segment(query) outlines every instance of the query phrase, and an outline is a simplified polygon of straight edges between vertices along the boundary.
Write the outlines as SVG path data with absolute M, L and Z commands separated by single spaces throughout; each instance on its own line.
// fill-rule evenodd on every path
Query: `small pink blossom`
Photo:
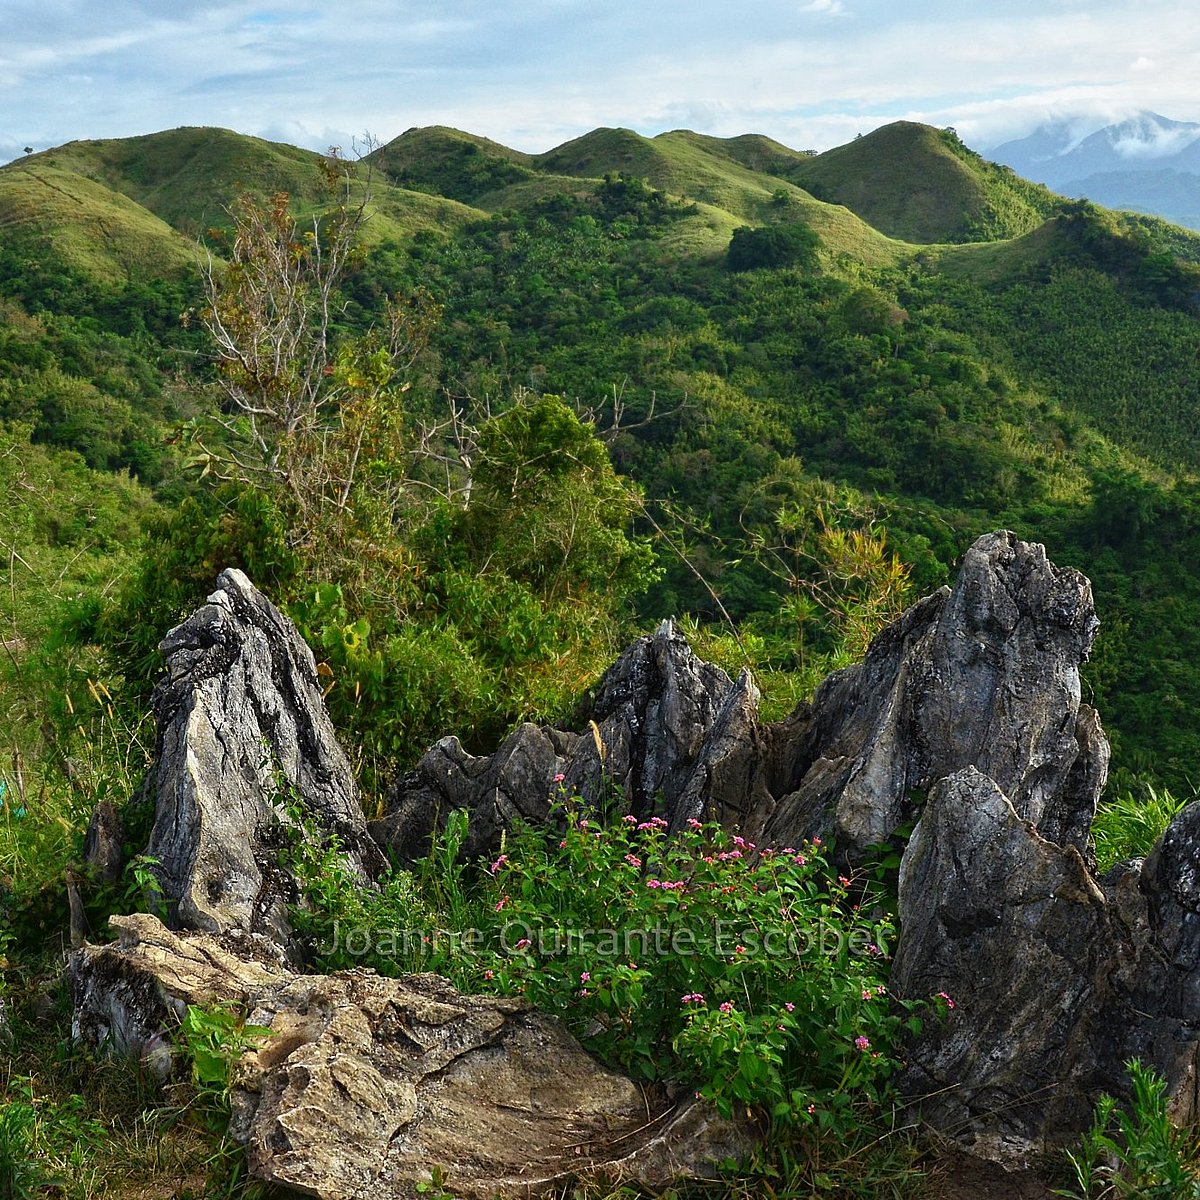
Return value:
M 500 912 L 506 907 L 510 900 L 509 896 L 505 893 L 494 906 L 494 912 Z
M 742 955 L 746 953 L 746 949 L 744 945 L 739 944 L 735 948 L 735 955 Z
M 727 1014 L 733 1011 L 733 1003 L 726 1001 L 719 1006 L 720 1011 Z
M 632 853 L 629 853 L 624 856 L 624 860 L 630 865 L 635 868 L 640 868 L 642 865 L 642 860 Z
M 565 779 L 565 775 L 561 772 L 555 774 L 553 778 L 553 783 L 562 783 Z
M 807 1111 L 810 1115 L 815 1114 L 816 1110 L 815 1105 L 810 1103 L 807 1107 Z
M 494 977 L 494 971 L 490 969 L 484 970 L 484 980 L 492 980 Z
M 689 818 L 686 823 L 692 830 L 699 830 L 703 828 L 702 823 L 694 818 Z
M 630 824 L 637 824 L 637 819 L 634 815 L 630 814 L 626 814 L 623 818 L 623 822 Z
M 948 1009 L 955 1009 L 955 1002 L 946 992 L 942 991 L 937 993 L 937 996 L 945 1001 Z
M 590 981 L 591 977 L 589 971 L 582 971 L 580 977 L 581 983 L 586 983 Z
M 493 876 L 497 874 L 500 868 L 508 862 L 508 856 L 505 854 L 501 854 L 490 866 L 489 870 Z
M 869 1049 L 871 1044 L 867 1037 L 861 1035 L 855 1039 L 854 1044 L 859 1051 L 865 1051 Z
M 526 938 L 521 938 L 515 945 L 515 950 L 523 950 L 528 948 L 532 944 L 530 939 Z
M 785 1007 L 786 1011 L 790 1013 L 795 1011 L 795 1004 L 791 1002 L 786 1002 Z
M 646 883 L 647 887 L 655 891 L 663 886 L 660 881 L 656 879 L 649 879 Z

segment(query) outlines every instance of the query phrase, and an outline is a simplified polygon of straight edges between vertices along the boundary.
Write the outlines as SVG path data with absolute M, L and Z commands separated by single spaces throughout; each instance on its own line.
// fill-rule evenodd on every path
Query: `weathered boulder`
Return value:
M 172 921 L 181 927 L 219 933 L 236 930 L 264 937 L 288 953 L 295 952 L 286 907 L 296 897 L 292 879 L 278 863 L 285 829 L 298 816 L 324 836 L 335 835 L 345 849 L 348 868 L 363 884 L 385 864 L 380 851 L 368 834 L 353 775 L 324 708 L 313 656 L 291 623 L 237 569 L 224 570 L 208 603 L 168 634 L 161 648 L 167 660 L 167 674 L 152 697 L 158 727 L 154 781 L 157 812 L 147 852 L 154 860 Z
M 734 683 L 721 668 L 698 659 L 673 621 L 663 621 L 653 635 L 638 639 L 602 677 L 586 714 L 593 736 L 583 736 L 567 771 L 565 785 L 588 799 L 600 799 L 613 784 L 620 790 L 620 810 L 640 817 L 663 816 L 674 830 L 689 817 L 708 811 L 713 800 L 710 779 L 722 777 L 725 760 L 754 734 L 759 694 L 747 671 Z M 740 801 L 736 788 L 725 787 L 728 798 Z
M 455 736 L 445 737 L 423 756 L 416 768 L 394 784 L 386 814 L 369 826 L 371 834 L 382 845 L 388 846 L 401 860 L 414 860 L 428 851 L 430 834 L 443 827 L 449 811 L 462 808 L 469 812 L 468 835 L 462 851 L 471 856 L 487 853 L 499 842 L 501 831 L 518 821 L 537 824 L 548 819 L 556 778 L 565 768 L 579 740 L 576 735 L 525 723 L 509 735 L 494 754 L 482 758 L 467 754 Z
M 849 858 L 882 841 L 916 814 L 915 799 L 941 779 L 971 765 L 992 778 L 1021 816 L 1086 850 L 1087 830 L 1107 774 L 1108 748 L 1094 713 L 1080 704 L 1080 665 L 1086 659 L 1098 626 L 1088 580 L 1076 571 L 1052 566 L 1043 548 L 1000 531 L 978 539 L 965 556 L 957 583 L 921 600 L 875 638 L 862 662 L 833 675 L 788 719 L 763 731 L 762 773 L 751 831 L 761 844 L 794 841 L 814 834 L 835 835 L 841 852 Z
M 933 1023 L 910 1046 L 901 1088 L 919 1104 L 924 1120 L 973 1144 L 975 1152 L 1002 1162 L 1018 1162 L 1075 1140 L 1090 1124 L 1099 1093 L 1128 1097 L 1127 1061 L 1136 1058 L 1165 1078 L 1174 1115 L 1183 1124 L 1200 1116 L 1200 803 L 1189 806 L 1172 824 L 1145 863 L 1123 864 L 1098 884 L 1075 846 L 1051 843 L 1012 805 L 992 780 L 969 767 L 934 786 L 902 861 L 899 904 L 901 934 L 890 985 L 898 998 L 919 999 L 944 991 L 956 1004 L 945 1023 Z
M 943 991 L 956 1005 L 942 1024 L 932 1019 L 908 1052 L 909 1064 L 900 1086 L 920 1101 L 923 1118 L 938 1128 L 979 1139 L 976 1149 L 986 1156 L 1021 1158 L 1061 1130 L 1081 1131 L 1090 1117 L 1091 1097 L 1060 1086 L 1075 1072 L 1080 1019 L 1092 1003 L 1113 949 L 1108 904 L 1077 849 L 1045 841 L 989 777 L 970 767 L 937 783 L 902 859 L 899 894 L 900 939 L 889 982 L 894 996 L 922 1000 Z
M 743 816 L 754 757 L 745 752 L 756 740 L 758 692 L 746 671 L 735 684 L 721 669 L 698 659 L 673 623 L 665 620 L 653 635 L 638 639 L 604 675 L 586 715 L 587 729 L 582 735 L 525 725 L 510 735 L 493 755 L 470 757 L 453 737 L 442 739 L 393 787 L 386 814 L 370 827 L 374 837 L 404 860 L 419 856 L 452 808 L 469 811 L 467 854 L 493 851 L 503 830 L 517 819 L 536 822 L 548 819 L 552 800 L 562 791 L 577 794 L 601 810 L 665 816 L 675 829 L 689 817 L 714 816 L 734 822 Z
M 326 976 L 297 975 L 266 964 L 241 961 L 211 935 L 173 933 L 149 915 L 113 919 L 121 938 L 115 946 L 87 947 L 75 957 L 76 1035 L 140 1054 L 173 1027 L 185 1006 L 225 998 L 243 1006 L 251 1023 L 270 1027 L 273 1035 L 243 1059 L 233 1094 L 232 1135 L 244 1145 L 253 1176 L 329 1200 L 415 1199 L 436 1166 L 446 1169 L 449 1188 L 461 1196 L 534 1195 L 560 1185 L 575 1174 L 598 1173 L 658 1188 L 682 1176 L 711 1174 L 720 1160 L 745 1154 L 752 1144 L 752 1130 L 722 1121 L 697 1103 L 648 1114 L 646 1096 L 630 1080 L 599 1067 L 559 1025 L 519 1000 L 462 995 L 438 976 L 420 975 L 392 981 L 361 970 Z

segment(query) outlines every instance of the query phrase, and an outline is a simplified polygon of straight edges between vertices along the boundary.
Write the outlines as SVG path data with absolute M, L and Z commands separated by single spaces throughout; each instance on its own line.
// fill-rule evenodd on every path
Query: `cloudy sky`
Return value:
M 1049 115 L 1087 113 L 1114 118 L 1144 107 L 1181 120 L 1200 120 L 1200 23 L 1194 3 L 1092 0 L 672 0 L 328 0 L 280 5 L 229 0 L 6 0 L 0 42 L 0 160 L 74 139 L 135 135 L 183 125 L 215 125 L 320 149 L 368 132 L 385 141 L 414 125 L 445 124 L 480 133 L 522 150 L 541 151 L 602 124 L 628 126 L 648 135 L 680 126 L 723 136 L 762 131 L 796 148 L 827 148 L 898 117 L 955 126 L 967 142 L 981 149 L 1026 132 Z

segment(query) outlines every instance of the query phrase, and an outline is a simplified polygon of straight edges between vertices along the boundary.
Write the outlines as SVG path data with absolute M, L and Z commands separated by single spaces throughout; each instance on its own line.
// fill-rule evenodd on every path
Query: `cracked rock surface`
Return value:
M 145 1054 L 169 1035 L 185 1005 L 232 999 L 243 1006 L 251 1023 L 271 1028 L 270 1036 L 243 1058 L 234 1089 L 231 1135 L 244 1145 L 253 1177 L 331 1200 L 416 1200 L 435 1167 L 445 1168 L 448 1188 L 463 1197 L 527 1196 L 549 1191 L 580 1172 L 658 1189 L 683 1176 L 712 1176 L 719 1161 L 749 1152 L 752 1131 L 723 1121 L 707 1108 L 691 1103 L 652 1112 L 639 1086 L 599 1066 L 556 1021 L 537 1013 L 522 1000 L 463 995 L 437 975 L 417 975 L 393 981 L 362 970 L 323 976 L 296 974 L 272 965 L 244 961 L 210 935 L 173 933 L 149 914 L 112 919 L 121 936 L 117 945 L 85 947 L 75 958 L 76 1035 L 96 1045 L 104 1036 L 130 1054 Z
M 264 938 L 290 958 L 296 955 L 286 907 L 295 897 L 294 883 L 278 862 L 293 809 L 322 835 L 335 834 L 346 849 L 350 873 L 365 884 L 385 863 L 368 834 L 351 769 L 324 707 L 312 654 L 293 626 L 238 569 L 225 570 L 207 603 L 168 635 L 161 646 L 168 672 L 153 694 L 157 731 L 154 780 L 156 812 L 147 854 L 159 861 L 156 869 L 173 921 L 181 927 L 216 933 L 239 931 Z
M 467 854 L 484 854 L 497 848 L 502 831 L 516 820 L 544 822 L 559 791 L 575 793 L 602 812 L 665 816 L 675 830 L 689 817 L 738 818 L 745 804 L 752 761 L 744 751 L 755 742 L 758 692 L 747 671 L 734 683 L 721 669 L 698 658 L 673 623 L 665 620 L 653 635 L 637 639 L 600 680 L 581 734 L 522 725 L 490 756 L 473 757 L 452 737 L 442 739 L 393 787 L 386 814 L 370 828 L 376 839 L 403 859 L 418 858 L 451 809 L 464 808 L 469 812 Z

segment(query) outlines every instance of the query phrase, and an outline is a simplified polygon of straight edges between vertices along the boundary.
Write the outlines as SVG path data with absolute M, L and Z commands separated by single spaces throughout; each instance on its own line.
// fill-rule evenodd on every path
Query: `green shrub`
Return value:
M 398 873 L 376 894 L 353 889 L 336 871 L 336 848 L 309 861 L 306 905 L 295 917 L 308 931 L 324 935 L 323 968 L 361 963 L 393 976 L 417 969 L 442 971 L 464 990 L 522 994 L 544 1011 L 557 1015 L 603 1060 L 641 1079 L 682 1079 L 726 1113 L 746 1107 L 786 1124 L 833 1128 L 858 1122 L 855 1105 L 881 1103 L 896 1063 L 891 1048 L 903 1022 L 918 1030 L 921 1021 L 888 998 L 885 980 L 891 922 L 849 902 L 850 879 L 832 877 L 819 843 L 759 851 L 741 838 L 697 822 L 670 839 L 660 818 L 626 818 L 602 827 L 570 797 L 561 798 L 557 831 L 521 827 L 509 834 L 503 854 L 469 881 L 455 856 L 463 834 L 460 817 L 444 846 L 412 876 Z M 445 927 L 422 925 L 421 912 L 439 911 Z M 442 880 L 442 894 L 431 898 L 432 881 Z M 414 884 L 426 899 L 413 904 Z
M 1055 1190 L 1056 1195 L 1072 1200 L 1104 1200 L 1108 1198 L 1135 1198 L 1139 1200 L 1200 1200 L 1200 1160 L 1195 1135 L 1176 1128 L 1169 1117 L 1165 1081 L 1135 1058 L 1126 1064 L 1132 1087 L 1131 1112 L 1123 1111 L 1112 1096 L 1104 1095 L 1099 1100 L 1093 1125 L 1084 1137 L 1078 1152 L 1067 1152 L 1074 1186 Z
M 1091 826 L 1098 869 L 1103 874 L 1119 862 L 1145 856 L 1150 853 L 1158 839 L 1189 801 L 1175 797 L 1167 788 L 1158 789 L 1148 784 L 1141 784 L 1139 794 L 1129 791 L 1101 805 Z

